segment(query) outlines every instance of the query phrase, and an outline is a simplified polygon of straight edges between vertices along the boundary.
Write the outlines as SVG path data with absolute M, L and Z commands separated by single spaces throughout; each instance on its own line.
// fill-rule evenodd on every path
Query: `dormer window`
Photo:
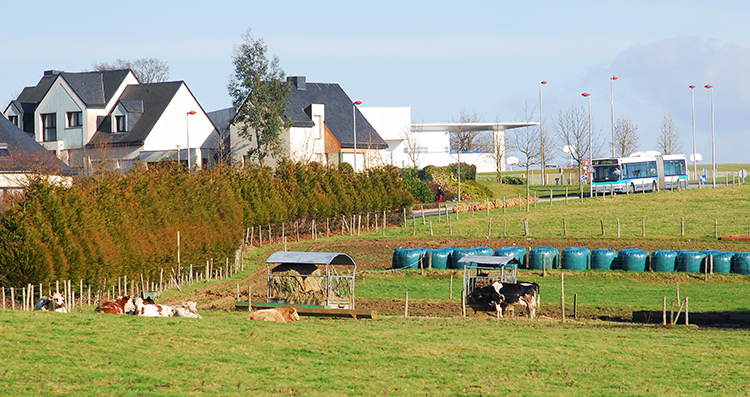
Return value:
M 125 115 L 116 115 L 115 118 L 115 132 L 118 133 L 123 133 L 127 132 L 126 117 Z
M 15 125 L 15 126 L 20 128 L 19 122 L 19 119 L 17 115 L 10 115 L 8 118 L 11 123 Z
M 66 115 L 67 124 L 67 128 L 77 128 L 82 126 L 82 112 L 67 112 Z
M 11 155 L 10 150 L 7 144 L 8 143 L 0 143 L 0 157 L 8 157 Z

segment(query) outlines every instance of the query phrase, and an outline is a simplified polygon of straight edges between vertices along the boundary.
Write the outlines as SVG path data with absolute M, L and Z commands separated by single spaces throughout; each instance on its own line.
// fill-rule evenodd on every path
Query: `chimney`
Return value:
M 288 76 L 287 81 L 291 83 L 296 90 L 302 91 L 306 91 L 306 77 L 304 76 Z
M 46 70 L 48 71 L 44 71 L 44 76 L 49 76 L 58 75 L 63 72 L 59 70 Z

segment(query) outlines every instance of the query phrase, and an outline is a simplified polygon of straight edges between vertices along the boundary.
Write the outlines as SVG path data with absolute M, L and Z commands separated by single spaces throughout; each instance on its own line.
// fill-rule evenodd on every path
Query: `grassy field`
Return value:
M 582 321 L 564 323 L 544 321 L 496 320 L 488 317 L 420 318 L 382 317 L 376 320 L 348 320 L 307 318 L 292 324 L 246 322 L 243 312 L 207 312 L 202 320 L 96 315 L 90 312 L 73 314 L 2 312 L 0 316 L 0 364 L 3 369 L 0 389 L 4 395 L 86 395 L 109 396 L 258 395 L 350 396 L 391 395 L 476 395 L 489 396 L 520 395 L 556 396 L 563 395 L 743 395 L 750 391 L 748 383 L 750 353 L 747 330 L 700 329 L 689 326 L 662 327 Z

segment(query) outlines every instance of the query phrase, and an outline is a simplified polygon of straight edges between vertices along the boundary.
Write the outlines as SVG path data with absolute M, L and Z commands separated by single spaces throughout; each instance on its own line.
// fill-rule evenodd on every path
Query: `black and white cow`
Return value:
M 67 313 L 64 297 L 61 293 L 57 292 L 50 297 L 46 296 L 39 299 L 35 306 L 33 310 L 36 311 L 53 311 L 63 313 Z
M 494 307 L 498 318 L 503 316 L 503 308 L 511 306 L 520 305 L 527 308 L 529 317 L 533 319 L 536 315 L 537 301 L 539 290 L 539 285 L 535 283 L 522 282 L 518 283 L 505 283 L 495 282 L 491 285 L 480 288 L 474 290 L 471 295 L 475 302 L 481 300 Z

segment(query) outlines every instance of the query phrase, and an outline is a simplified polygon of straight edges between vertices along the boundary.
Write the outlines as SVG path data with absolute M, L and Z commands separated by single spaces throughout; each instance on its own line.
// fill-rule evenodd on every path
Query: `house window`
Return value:
M 0 157 L 8 157 L 11 155 L 10 150 L 7 144 L 8 143 L 0 143 Z
M 127 132 L 126 123 L 126 116 L 124 115 L 118 115 L 120 116 L 115 116 L 115 132 L 120 133 Z
M 56 117 L 56 113 L 50 113 L 48 114 L 43 114 L 41 115 L 43 138 L 43 142 L 57 141 L 57 136 Z
M 82 112 L 67 112 L 67 128 L 72 128 L 81 127 L 82 125 Z
M 16 127 L 20 127 L 19 123 L 18 122 L 19 119 L 17 115 L 10 115 L 8 118 L 10 122 L 14 124 Z

